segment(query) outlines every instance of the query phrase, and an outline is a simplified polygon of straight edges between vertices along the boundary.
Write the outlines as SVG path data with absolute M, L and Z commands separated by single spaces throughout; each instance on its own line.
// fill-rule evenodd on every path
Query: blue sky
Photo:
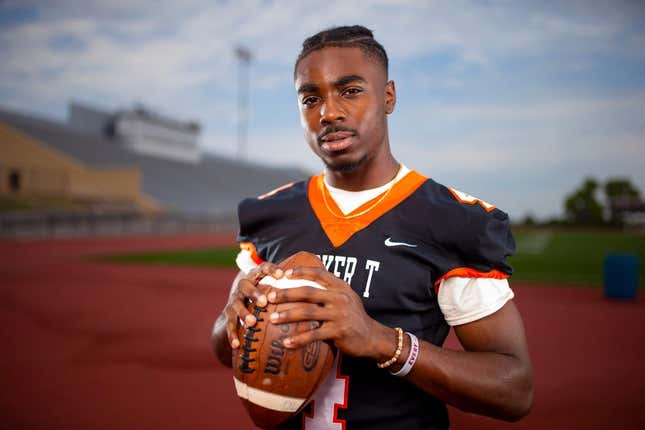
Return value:
M 215 1 L 209 0 L 143 1 L 0 0 L 0 106 L 64 120 L 69 100 L 78 100 L 111 110 L 142 103 L 162 113 L 184 119 L 196 119 L 205 127 L 200 141 L 204 149 L 227 157 L 236 154 L 236 66 L 233 49 L 239 43 L 253 51 L 248 158 L 255 162 L 276 165 L 297 165 L 315 172 L 321 169 L 319 160 L 311 154 L 302 137 L 292 79 L 293 62 L 304 38 L 328 26 L 359 23 L 370 28 L 388 51 L 398 94 L 397 108 L 390 118 L 390 138 L 396 158 L 434 179 L 491 202 L 519 220 L 529 213 L 542 218 L 561 214 L 563 198 L 589 175 L 601 180 L 611 177 L 628 177 L 645 193 L 645 7 L 640 1 L 417 1 L 413 0 L 335 1 Z

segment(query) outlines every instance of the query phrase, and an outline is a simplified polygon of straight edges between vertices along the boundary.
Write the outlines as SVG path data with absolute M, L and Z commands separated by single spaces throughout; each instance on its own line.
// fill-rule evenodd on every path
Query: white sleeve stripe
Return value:
M 450 277 L 441 282 L 438 294 L 438 301 L 442 312 L 448 324 L 452 326 L 465 324 L 488 316 L 500 309 L 503 305 L 515 296 L 506 279 Z
M 250 250 L 241 250 L 238 254 L 236 258 L 236 263 L 239 269 L 246 274 L 251 270 L 258 266 L 253 260 L 251 254 Z

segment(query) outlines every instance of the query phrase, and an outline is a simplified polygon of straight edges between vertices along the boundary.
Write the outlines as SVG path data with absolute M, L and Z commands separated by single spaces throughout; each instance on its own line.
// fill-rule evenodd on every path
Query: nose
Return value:
M 328 97 L 322 104 L 320 111 L 320 122 L 323 126 L 334 122 L 341 121 L 345 119 L 345 114 L 342 109 L 341 105 L 332 97 Z

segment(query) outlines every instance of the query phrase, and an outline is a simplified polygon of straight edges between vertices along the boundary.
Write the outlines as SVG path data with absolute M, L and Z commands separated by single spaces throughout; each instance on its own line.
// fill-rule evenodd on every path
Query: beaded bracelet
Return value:
M 402 351 L 403 341 L 403 331 L 399 326 L 394 329 L 397 331 L 398 339 L 398 343 L 397 348 L 393 356 L 388 360 L 384 362 L 376 364 L 380 368 L 386 368 L 388 367 L 397 361 Z
M 403 366 L 396 372 L 390 372 L 393 376 L 403 377 L 407 375 L 410 371 L 414 365 L 418 357 L 419 353 L 419 340 L 413 333 L 405 332 L 410 338 L 411 342 L 410 351 L 408 356 Z

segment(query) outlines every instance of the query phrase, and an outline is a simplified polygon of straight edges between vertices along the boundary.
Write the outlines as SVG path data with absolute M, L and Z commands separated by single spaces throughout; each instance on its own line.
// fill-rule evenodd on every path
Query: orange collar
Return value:
M 324 184 L 324 175 L 320 174 L 311 178 L 308 187 L 308 200 L 325 233 L 335 248 L 345 243 L 352 235 L 368 226 L 374 221 L 397 205 L 410 195 L 428 179 L 415 171 L 411 171 L 394 184 L 391 189 L 386 191 L 360 206 L 345 216 L 341 216 L 342 212 L 335 202 Z M 328 209 L 325 200 L 329 206 Z M 362 210 L 366 212 L 361 214 Z

